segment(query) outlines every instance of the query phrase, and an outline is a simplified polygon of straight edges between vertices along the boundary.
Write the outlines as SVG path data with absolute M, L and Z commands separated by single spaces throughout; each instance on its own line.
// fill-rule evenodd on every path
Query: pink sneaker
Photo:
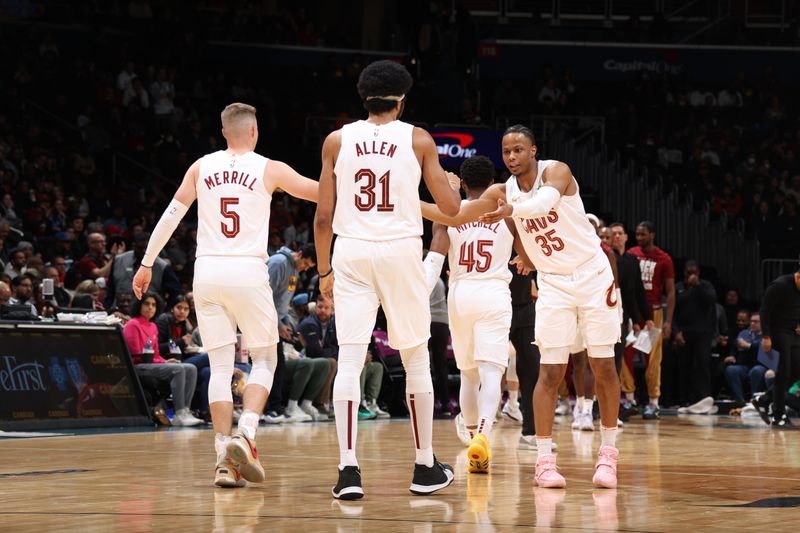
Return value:
M 600 448 L 598 454 L 598 460 L 596 464 L 596 470 L 593 479 L 593 483 L 596 487 L 613 489 L 617 487 L 617 465 L 619 452 L 617 448 L 607 445 Z
M 536 486 L 547 488 L 565 488 L 566 484 L 565 478 L 559 474 L 557 470 L 556 459 L 554 455 L 550 454 L 539 457 L 536 462 L 534 482 Z

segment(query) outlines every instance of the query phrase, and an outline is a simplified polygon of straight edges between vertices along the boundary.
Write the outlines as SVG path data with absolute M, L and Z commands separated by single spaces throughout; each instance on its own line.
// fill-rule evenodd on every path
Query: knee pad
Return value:
M 568 364 L 570 347 L 566 346 L 560 347 L 550 348 L 540 347 L 541 361 L 540 359 L 541 364 Z
M 233 344 L 229 344 L 221 347 L 209 350 L 209 363 L 210 373 L 208 391 L 208 397 L 209 403 L 222 402 L 232 402 L 231 382 L 234 366 L 235 353 Z
M 427 344 L 421 344 L 416 347 L 408 349 L 401 350 L 401 357 L 406 373 L 406 389 L 407 393 L 433 393 L 433 386 L 430 371 L 430 361 L 427 348 Z
M 250 349 L 250 356 L 252 360 L 252 369 L 247 381 L 247 386 L 253 384 L 262 386 L 268 391 L 272 390 L 275 369 L 276 369 L 278 357 L 277 352 L 277 344 L 272 346 L 253 348 Z
M 608 345 L 591 345 L 587 346 L 587 350 L 589 357 L 596 358 L 613 358 L 615 354 L 613 343 Z
M 501 366 L 495 363 L 486 361 L 480 361 L 478 367 L 481 384 L 489 383 L 491 381 L 496 382 L 498 387 L 501 382 L 503 373 L 505 369 Z
M 344 345 L 340 346 L 338 363 L 336 371 L 336 376 L 333 387 L 333 401 L 350 401 L 361 402 L 360 376 L 366 359 L 367 345 L 357 345 Z

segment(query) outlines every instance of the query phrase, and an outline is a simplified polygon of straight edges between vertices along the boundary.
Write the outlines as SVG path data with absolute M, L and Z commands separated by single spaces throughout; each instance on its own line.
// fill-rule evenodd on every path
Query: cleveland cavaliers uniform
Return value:
M 448 258 L 450 273 L 450 289 L 448 299 L 448 310 L 453 348 L 459 370 L 466 370 L 477 367 L 476 361 L 488 361 L 505 368 L 508 362 L 509 339 L 512 311 L 509 284 L 512 278 L 508 263 L 512 252 L 514 238 L 505 221 L 492 224 L 474 222 L 447 228 L 450 243 Z
M 243 333 L 244 343 L 251 348 L 270 346 L 277 343 L 277 318 L 266 267 L 271 195 L 267 192 L 263 179 L 268 159 L 253 152 L 237 155 L 224 151 L 219 151 L 200 158 L 199 177 L 196 183 L 198 206 L 198 226 L 195 271 L 193 286 L 198 322 L 204 340 L 204 348 L 208 350 L 235 343 L 237 324 Z
M 535 332 L 537 345 L 544 348 L 572 347 L 579 326 L 586 346 L 605 346 L 615 344 L 619 339 L 620 331 L 613 275 L 607 258 L 602 252 L 600 241 L 586 215 L 578 190 L 573 196 L 562 195 L 555 207 L 546 216 L 529 219 L 513 218 L 526 251 L 538 271 L 539 296 L 536 303 L 536 321 Z M 507 202 L 514 204 L 529 199 L 542 185 L 542 175 L 545 169 L 556 161 L 550 160 L 538 161 L 537 176 L 531 191 L 521 191 L 514 175 L 506 183 Z
M 368 344 L 371 338 L 378 306 L 382 305 L 387 316 L 389 344 L 396 349 L 412 348 L 426 342 L 430 333 L 430 311 L 423 266 L 421 236 L 423 231 L 418 189 L 422 171 L 413 149 L 413 126 L 399 120 L 380 125 L 360 121 L 344 126 L 341 131 L 341 145 L 334 169 L 336 177 L 337 197 L 332 229 L 336 235 L 332 264 L 335 274 L 334 301 L 347 303 L 336 308 L 338 344 Z

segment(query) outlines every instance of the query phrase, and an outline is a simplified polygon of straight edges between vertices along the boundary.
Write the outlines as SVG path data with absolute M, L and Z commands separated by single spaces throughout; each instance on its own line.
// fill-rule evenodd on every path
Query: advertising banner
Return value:
M 479 129 L 471 129 L 456 127 L 447 129 L 435 129 L 429 130 L 436 143 L 441 165 L 447 170 L 457 170 L 465 159 L 477 155 L 489 157 L 497 168 L 503 168 L 501 145 L 502 133 L 498 131 Z
M 99 419 L 117 419 L 121 417 L 138 417 L 149 421 L 132 365 L 119 332 L 113 328 L 66 328 L 29 326 L 24 328 L 0 327 L 0 429 L 24 426 L 29 423 L 32 428 L 40 421 L 62 422 L 44 425 L 51 427 L 73 427 L 107 425 L 97 423 Z

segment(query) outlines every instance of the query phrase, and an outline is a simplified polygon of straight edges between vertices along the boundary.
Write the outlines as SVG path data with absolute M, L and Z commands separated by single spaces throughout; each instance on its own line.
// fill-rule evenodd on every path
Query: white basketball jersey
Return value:
M 545 273 L 566 274 L 573 273 L 577 267 L 593 258 L 600 249 L 600 241 L 593 227 L 586 217 L 585 210 L 578 190 L 574 195 L 561 197 L 552 210 L 545 216 L 529 219 L 513 218 L 525 249 L 537 270 Z M 542 185 L 542 175 L 545 169 L 557 161 L 551 160 L 540 160 L 538 164 L 537 176 L 531 191 L 524 192 L 520 190 L 516 176 L 511 176 L 506 183 L 507 202 L 514 204 L 531 198 Z
M 508 283 L 512 280 L 512 275 L 507 264 L 512 254 L 514 238 L 505 221 L 501 221 L 494 224 L 486 224 L 479 222 L 471 222 L 447 229 L 450 242 L 448 257 L 451 283 L 461 280 L 501 279 Z
M 332 230 L 339 236 L 372 241 L 382 241 L 421 236 L 423 232 L 421 209 L 418 189 L 422 171 L 413 149 L 413 126 L 400 121 L 379 125 L 359 121 L 344 126 L 341 131 L 341 146 L 334 169 L 337 187 L 337 198 Z
M 253 152 L 237 155 L 224 151 L 218 151 L 200 158 L 199 177 L 196 183 L 198 206 L 198 224 L 196 256 L 249 256 L 267 259 L 271 194 L 267 192 L 263 179 L 268 159 Z

